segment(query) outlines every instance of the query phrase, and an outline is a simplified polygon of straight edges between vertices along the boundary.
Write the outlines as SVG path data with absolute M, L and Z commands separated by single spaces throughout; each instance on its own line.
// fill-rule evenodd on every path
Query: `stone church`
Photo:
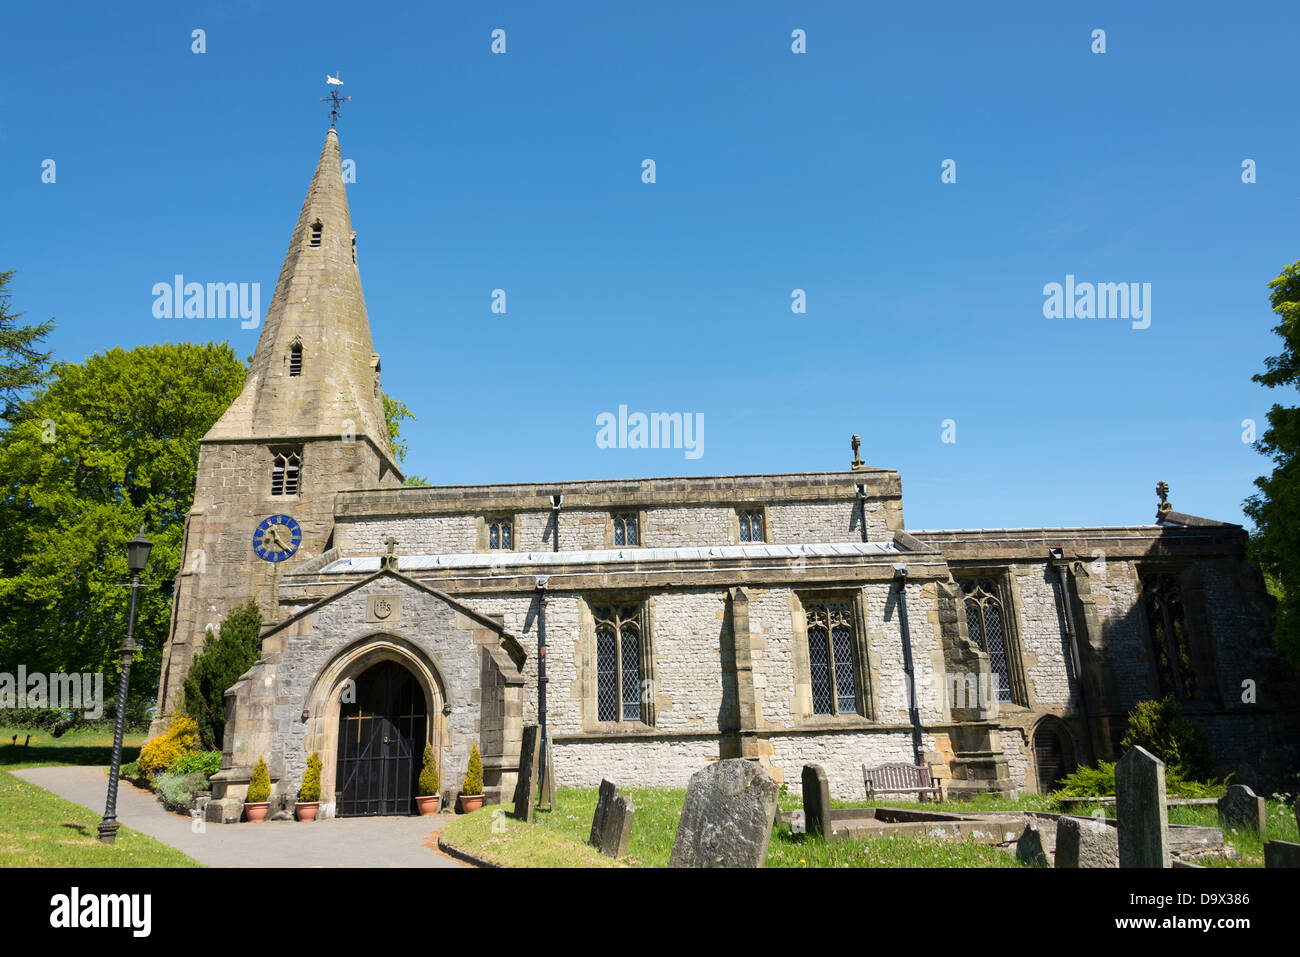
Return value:
M 330 129 L 301 209 L 242 393 L 201 441 L 197 481 L 160 680 L 158 729 L 175 713 L 186 670 L 228 610 L 252 597 L 266 619 L 260 660 L 227 693 L 229 716 L 209 819 L 235 821 L 259 755 L 270 765 L 276 795 L 295 796 L 311 752 L 323 758 L 322 816 L 409 813 L 425 743 L 440 760 L 445 802 L 455 799 L 473 744 L 482 753 L 487 801 L 509 800 L 515 785 L 523 726 L 537 722 L 543 689 L 557 784 L 684 787 L 691 773 L 719 758 L 744 756 L 798 792 L 802 764 L 821 763 L 837 797 L 863 797 L 862 767 L 897 761 L 930 764 L 948 792 L 1045 790 L 1077 764 L 1115 758 L 1127 712 L 1140 700 L 1172 695 L 1206 728 L 1221 768 L 1267 770 L 1296 759 L 1298 680 L 1271 643 L 1273 603 L 1246 557 L 1243 528 L 1176 512 L 1162 496 L 1154 523 L 1142 526 L 925 531 L 906 529 L 899 472 L 854 459 L 844 471 L 407 488 L 386 434 L 380 364 L 367 317 L 336 132 Z

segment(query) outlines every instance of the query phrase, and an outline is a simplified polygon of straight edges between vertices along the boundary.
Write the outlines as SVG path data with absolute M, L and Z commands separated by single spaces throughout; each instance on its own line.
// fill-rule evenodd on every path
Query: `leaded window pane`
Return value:
M 632 623 L 625 623 L 622 629 L 622 646 L 621 650 L 622 666 L 622 685 L 623 693 L 622 714 L 623 720 L 641 720 L 640 681 L 640 645 L 638 628 Z
M 839 626 L 832 631 L 835 669 L 835 686 L 839 713 L 851 713 L 857 710 L 852 642 L 852 634 L 850 628 Z
M 638 534 L 637 519 L 634 517 L 628 517 L 626 521 L 626 544 L 630 546 L 636 546 L 638 543 Z
M 965 609 L 967 618 L 969 637 L 981 650 L 985 649 L 980 611 L 978 602 L 968 599 L 965 603 Z
M 813 713 L 818 714 L 832 714 L 831 678 L 830 659 L 827 638 L 827 630 L 822 624 L 808 626 L 809 655 L 813 703 Z
M 992 671 L 998 680 L 997 701 L 1008 703 L 1012 701 L 1008 664 L 1005 646 L 1000 605 L 995 602 L 990 602 L 984 605 L 984 620 L 988 654 Z
M 749 520 L 747 516 L 741 515 L 739 520 L 740 534 L 740 542 L 745 543 L 750 542 L 750 537 Z
M 495 523 L 489 526 L 489 549 L 500 549 L 499 530 L 499 526 Z
M 512 549 L 512 523 L 508 521 L 501 523 L 501 547 L 504 549 Z
M 618 704 L 617 649 L 616 632 L 612 626 L 602 625 L 596 629 L 597 659 L 597 701 L 598 721 L 615 721 L 618 717 Z

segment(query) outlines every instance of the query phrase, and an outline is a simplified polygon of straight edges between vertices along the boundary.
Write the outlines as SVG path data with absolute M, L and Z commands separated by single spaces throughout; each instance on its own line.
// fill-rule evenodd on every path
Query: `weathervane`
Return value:
M 327 75 L 327 82 L 331 87 L 328 96 L 321 98 L 321 102 L 331 102 L 331 130 L 335 127 L 338 118 L 342 103 L 350 100 L 350 96 L 340 97 L 338 93 L 337 87 L 343 85 L 343 81 L 337 76 Z

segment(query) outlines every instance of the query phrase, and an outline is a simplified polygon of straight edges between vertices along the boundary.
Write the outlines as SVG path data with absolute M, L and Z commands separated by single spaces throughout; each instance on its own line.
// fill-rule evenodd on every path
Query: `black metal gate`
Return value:
M 371 667 L 356 679 L 355 701 L 341 703 L 339 729 L 336 798 L 336 813 L 339 817 L 414 814 L 414 800 L 426 734 L 427 711 L 424 693 L 414 676 L 397 662 L 385 661 Z

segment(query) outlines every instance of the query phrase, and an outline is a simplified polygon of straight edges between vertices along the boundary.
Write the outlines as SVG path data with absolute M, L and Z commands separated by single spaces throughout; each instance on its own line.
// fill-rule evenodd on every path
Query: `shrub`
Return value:
M 262 617 L 256 603 L 250 600 L 236 608 L 222 621 L 216 634 L 209 630 L 202 650 L 191 666 L 183 684 L 183 703 L 180 709 L 197 722 L 203 747 L 208 750 L 221 749 L 226 719 L 224 695 L 257 661 L 261 648 L 260 636 Z
M 462 793 L 468 795 L 478 795 L 483 793 L 482 761 L 477 746 L 473 745 L 469 760 L 466 775 L 463 782 Z
M 201 751 L 183 757 L 176 761 L 169 770 L 174 773 L 186 774 L 198 772 L 209 778 L 220 770 L 222 755 L 221 751 Z
M 440 779 L 437 767 L 435 755 L 431 745 L 426 745 L 423 756 L 423 767 L 418 782 L 417 795 L 422 796 L 432 796 L 440 793 Z
M 1054 797 L 1091 797 L 1112 796 L 1116 795 L 1115 763 L 1101 761 L 1096 768 L 1081 766 L 1063 779 L 1061 787 L 1052 793 Z M 1185 780 L 1178 771 L 1166 768 L 1166 796 L 1171 797 L 1218 797 L 1225 792 L 1227 782 L 1214 779 L 1204 782 Z
M 136 779 L 142 776 L 136 762 L 132 762 L 121 765 L 119 771 L 119 777 L 126 779 Z
M 1152 700 L 1139 702 L 1128 716 L 1128 726 L 1120 747 L 1126 752 L 1133 747 L 1140 746 L 1165 762 L 1168 776 L 1189 782 L 1205 782 L 1210 780 L 1213 765 L 1208 739 L 1203 729 L 1184 716 L 1180 705 L 1171 695 L 1159 702 Z
M 307 762 L 307 768 L 298 795 L 298 802 L 319 802 L 321 793 L 321 774 L 323 763 L 316 753 L 312 753 Z
M 268 769 L 263 757 L 260 755 L 251 777 L 246 798 L 246 803 L 256 803 L 267 802 L 270 796 L 271 786 Z
M 194 792 L 206 789 L 202 785 L 205 781 L 199 776 L 165 772 L 154 779 L 153 786 L 162 803 L 170 811 L 188 811 L 192 803 Z
M 141 750 L 136 762 L 140 772 L 151 778 L 168 770 L 180 759 L 197 752 L 199 738 L 195 720 L 185 715 L 176 715 L 167 731 L 163 734 L 146 743 Z

